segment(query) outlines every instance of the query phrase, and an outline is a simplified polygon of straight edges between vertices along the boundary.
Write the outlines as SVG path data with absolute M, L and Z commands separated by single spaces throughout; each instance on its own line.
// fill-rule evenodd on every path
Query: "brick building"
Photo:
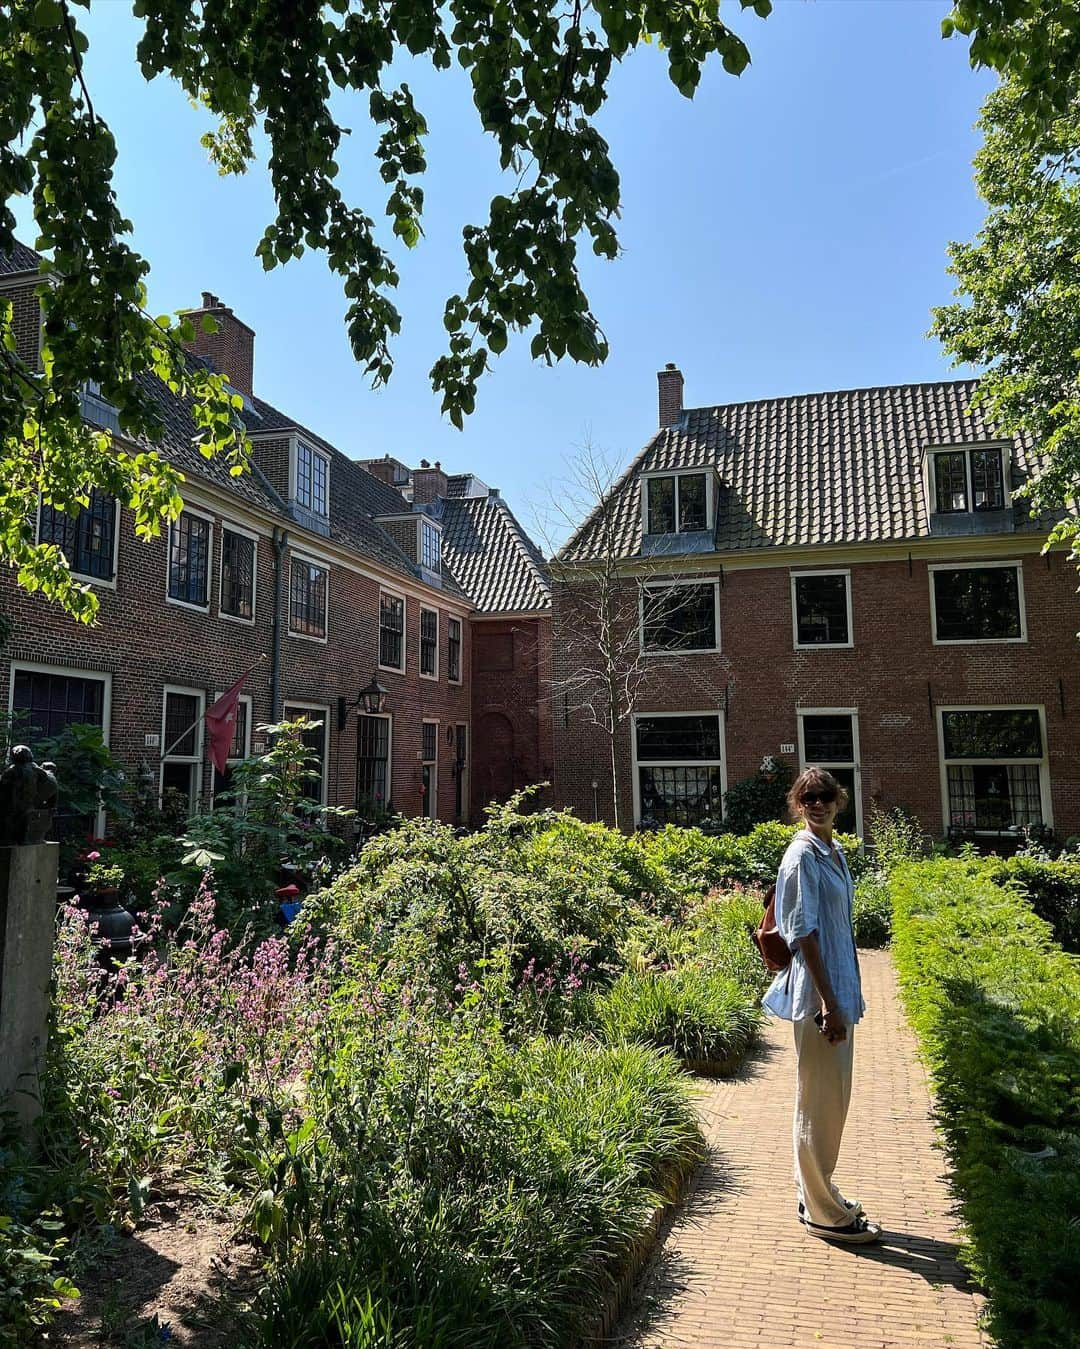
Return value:
M 89 629 L 17 586 L 11 573 L 0 579 L 0 606 L 13 628 L 0 653 L 0 684 L 8 711 L 25 713 L 43 734 L 75 721 L 97 723 L 116 756 L 129 770 L 186 796 L 193 810 L 208 805 L 222 785 L 207 758 L 202 713 L 250 666 L 232 751 L 236 760 L 263 748 L 258 725 L 307 713 L 315 723 L 305 736 L 318 755 L 323 777 L 312 792 L 327 804 L 384 806 L 460 824 L 477 819 L 490 793 L 505 795 L 551 762 L 550 722 L 538 709 L 542 645 L 534 635 L 550 605 L 544 563 L 499 495 L 468 474 L 451 478 L 425 461 L 415 471 L 389 459 L 364 466 L 255 393 L 254 334 L 218 297 L 206 293 L 195 317 L 210 312 L 220 324 L 217 334 L 199 334 L 193 355 L 225 373 L 244 401 L 241 415 L 252 440 L 251 471 L 236 479 L 192 448 L 196 430 L 187 407 L 152 376 L 145 383 L 161 409 L 166 434 L 158 449 L 185 474 L 183 515 L 155 541 L 136 540 L 127 509 L 97 492 L 76 519 L 39 505 L 36 537 L 56 542 L 100 600 L 99 621 Z M 33 370 L 39 366 L 38 256 L 22 246 L 0 261 L 0 297 L 12 300 L 20 356 Z M 474 655 L 495 631 L 512 641 L 509 667 L 474 673 Z M 90 389 L 82 405 L 87 421 L 116 431 L 115 412 Z M 360 712 L 356 696 L 374 677 L 385 690 L 385 709 L 375 716 Z M 508 766 L 492 765 L 505 752 Z
M 1018 825 L 1050 824 L 1060 838 L 1080 831 L 1080 697 L 1076 637 L 1080 622 L 1076 571 L 1063 551 L 1041 552 L 1050 521 L 1031 519 L 1014 492 L 1038 467 L 1030 446 L 1001 437 L 970 404 L 976 383 L 966 380 L 835 392 L 695 409 L 683 408 L 681 373 L 671 365 L 659 374 L 659 429 L 615 487 L 604 508 L 587 519 L 557 558 L 553 608 L 555 689 L 566 687 L 575 640 L 573 590 L 589 583 L 607 535 L 619 565 L 621 598 L 633 610 L 642 654 L 633 712 L 618 728 L 615 744 L 619 789 L 634 818 L 686 822 L 720 813 L 722 793 L 773 754 L 796 768 L 813 762 L 828 766 L 848 784 L 852 799 L 844 825 L 862 831 L 871 802 L 913 810 L 933 837 L 954 831 L 991 841 Z M 556 799 L 586 815 L 612 816 L 610 741 L 567 701 L 555 700 Z

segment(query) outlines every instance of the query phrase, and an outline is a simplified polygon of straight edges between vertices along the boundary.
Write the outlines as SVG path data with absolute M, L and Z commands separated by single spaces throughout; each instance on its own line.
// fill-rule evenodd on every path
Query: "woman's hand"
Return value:
M 840 1043 L 847 1040 L 847 1024 L 839 1009 L 830 1010 L 825 1009 L 821 1026 L 822 1033 L 831 1044 Z

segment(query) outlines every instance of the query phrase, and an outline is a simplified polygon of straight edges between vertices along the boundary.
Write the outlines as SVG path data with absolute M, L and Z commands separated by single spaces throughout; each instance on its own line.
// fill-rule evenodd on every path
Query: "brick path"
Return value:
M 880 1246 L 841 1248 L 806 1235 L 795 1218 L 791 1155 L 794 1056 L 789 1025 L 769 1021 L 760 1048 L 735 1080 L 706 1085 L 700 1109 L 711 1155 L 642 1281 L 636 1302 L 613 1338 L 625 1349 L 686 1346 L 695 1349 L 892 1349 L 893 1345 L 969 1349 L 990 1344 L 975 1326 L 980 1303 L 956 1262 L 956 1238 L 940 1150 L 931 1124 L 927 1081 L 898 1001 L 893 966 L 886 952 L 864 952 L 861 959 L 868 1013 L 857 1029 L 853 1097 L 836 1179 L 848 1195 L 857 1197 L 884 1229 Z

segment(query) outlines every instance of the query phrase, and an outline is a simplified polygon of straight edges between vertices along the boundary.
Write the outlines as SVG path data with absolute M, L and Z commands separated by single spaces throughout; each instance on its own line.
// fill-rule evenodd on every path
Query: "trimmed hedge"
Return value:
M 1036 916 L 1017 888 L 993 883 L 998 865 L 964 858 L 898 866 L 890 878 L 894 915 L 893 950 L 906 1005 L 934 1079 L 940 1125 L 947 1145 L 967 1236 L 964 1259 L 989 1293 L 987 1324 L 1003 1349 L 1057 1349 L 1077 1342 L 1076 1300 L 1080 1279 L 1080 973 L 1077 962 L 1053 943 L 1048 925 Z
M 1068 951 L 1080 954 L 1080 858 L 1064 856 L 1055 860 L 1019 855 L 1000 863 L 993 873 L 994 880 L 1011 879 L 1019 884 L 1037 915 L 1050 924 L 1056 940 Z

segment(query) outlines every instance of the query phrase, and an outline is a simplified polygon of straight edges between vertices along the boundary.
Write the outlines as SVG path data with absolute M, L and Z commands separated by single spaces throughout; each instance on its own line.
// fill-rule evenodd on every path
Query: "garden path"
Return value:
M 885 1231 L 878 1247 L 839 1247 L 806 1235 L 796 1219 L 791 1176 L 791 1117 L 795 1061 L 788 1024 L 769 1021 L 758 1048 L 735 1079 L 705 1085 L 700 1114 L 711 1154 L 643 1278 L 636 1301 L 614 1338 L 625 1349 L 891 1349 L 895 1346 L 966 1349 L 990 1344 L 975 1324 L 981 1303 L 956 1261 L 957 1239 L 942 1152 L 933 1130 L 928 1082 L 899 1003 L 894 968 L 887 952 L 860 952 L 868 1014 L 857 1030 L 852 1106 L 837 1175 L 846 1192 L 859 1198 Z

